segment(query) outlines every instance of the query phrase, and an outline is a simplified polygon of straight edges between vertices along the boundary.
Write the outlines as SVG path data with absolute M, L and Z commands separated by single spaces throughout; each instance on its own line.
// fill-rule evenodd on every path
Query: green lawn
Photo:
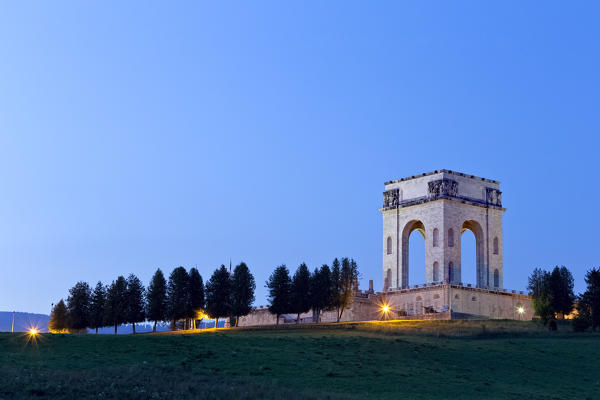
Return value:
M 600 399 L 600 335 L 591 333 L 574 334 L 564 325 L 556 332 L 549 332 L 532 322 L 490 321 L 445 321 L 440 322 L 407 322 L 361 323 L 333 325 L 225 330 L 186 334 L 177 333 L 118 336 L 74 335 L 41 335 L 37 345 L 27 343 L 24 335 L 0 334 L 0 399 L 23 398 L 167 398 L 171 399 L 208 398 L 220 399 L 259 398 L 454 399 Z

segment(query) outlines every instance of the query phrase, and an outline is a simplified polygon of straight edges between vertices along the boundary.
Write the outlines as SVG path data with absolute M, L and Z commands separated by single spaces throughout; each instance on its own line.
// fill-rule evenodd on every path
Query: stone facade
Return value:
M 416 229 L 425 239 L 425 270 L 426 284 L 445 282 L 459 285 L 463 283 L 461 264 L 461 236 L 468 229 L 474 233 L 476 241 L 476 270 L 477 282 L 472 282 L 476 287 L 503 289 L 502 247 L 502 215 L 505 210 L 502 206 L 499 182 L 447 170 L 439 170 L 433 172 L 394 181 L 386 182 L 383 206 L 380 210 L 383 216 L 383 273 L 384 291 L 409 288 L 409 236 Z

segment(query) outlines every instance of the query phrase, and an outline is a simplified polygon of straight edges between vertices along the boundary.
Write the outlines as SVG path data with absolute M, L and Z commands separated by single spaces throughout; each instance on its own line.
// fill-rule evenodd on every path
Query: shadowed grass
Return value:
M 44 335 L 37 346 L 25 345 L 24 337 L 0 333 L 0 398 L 84 398 L 91 397 L 114 398 L 210 398 L 215 399 L 248 398 L 358 398 L 389 399 L 401 397 L 414 399 L 451 398 L 545 399 L 600 398 L 600 336 L 596 334 L 575 335 L 562 326 L 557 335 L 532 322 L 504 321 L 389 321 L 381 323 L 358 323 L 252 328 L 229 330 L 219 329 L 196 334 L 183 332 L 129 336 L 63 335 Z

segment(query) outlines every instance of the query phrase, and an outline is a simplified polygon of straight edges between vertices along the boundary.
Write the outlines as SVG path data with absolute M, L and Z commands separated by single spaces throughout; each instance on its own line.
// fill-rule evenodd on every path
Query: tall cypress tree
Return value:
M 98 328 L 103 327 L 105 323 L 105 310 L 106 294 L 106 290 L 103 284 L 99 280 L 92 293 L 90 301 L 90 328 L 95 329 L 95 333 L 98 334 Z
M 287 267 L 285 265 L 281 265 L 274 270 L 266 284 L 266 286 L 269 290 L 269 299 L 270 303 L 269 310 L 271 313 L 276 315 L 276 324 L 279 325 L 279 317 L 280 315 L 291 311 L 291 281 Z
M 69 291 L 70 294 L 67 300 L 67 306 L 69 313 L 69 317 L 71 328 L 77 331 L 85 330 L 90 324 L 90 307 L 91 289 L 88 283 L 84 282 L 78 282 Z
M 132 331 L 135 335 L 135 324 L 138 322 L 143 322 L 145 319 L 145 289 L 142 283 L 136 275 L 130 274 L 127 280 L 127 289 L 126 293 L 127 303 L 127 313 L 126 318 L 127 322 L 132 324 Z
M 189 274 L 187 297 L 186 315 L 190 322 L 190 328 L 195 329 L 195 318 L 198 312 L 204 308 L 205 299 L 204 298 L 204 286 L 202 277 L 196 268 L 191 268 Z
M 170 275 L 167 287 L 168 316 L 174 326 L 176 321 L 186 317 L 187 297 L 187 292 L 189 276 L 185 268 L 180 266 L 174 269 Z
M 118 326 L 127 322 L 127 281 L 123 276 L 119 276 L 109 287 L 107 291 L 106 306 L 106 323 L 114 326 L 114 333 L 116 336 Z
M 52 309 L 49 320 L 48 324 L 48 328 L 51 333 L 60 333 L 68 331 L 69 325 L 68 310 L 62 298 Z
M 219 317 L 226 317 L 231 315 L 231 283 L 228 271 L 224 264 L 221 267 L 215 270 L 211 278 L 207 281 L 205 290 L 206 302 L 206 309 L 208 314 L 215 319 L 215 327 L 217 327 Z
M 332 290 L 331 275 L 331 271 L 328 265 L 324 264 L 320 269 L 315 269 L 315 270 L 311 277 L 309 294 L 311 307 L 313 310 L 313 317 L 316 323 L 320 322 L 321 311 L 331 308 Z
M 572 275 L 568 269 L 564 266 L 558 267 L 556 265 L 550 274 L 549 279 L 549 284 L 551 292 L 551 299 L 550 304 L 554 313 L 561 314 L 564 320 L 565 315 L 570 314 L 573 309 L 575 298 L 573 289 L 574 287 L 574 280 Z
M 341 277 L 341 267 L 339 259 L 335 258 L 332 263 L 331 274 L 331 288 L 330 292 L 331 296 L 329 307 L 327 308 L 336 310 L 336 315 L 339 315 L 339 311 L 341 306 L 342 299 L 341 298 L 342 294 L 341 292 L 342 288 Z
M 166 281 L 162 272 L 159 267 L 153 276 L 147 290 L 147 297 L 146 312 L 149 320 L 154 321 L 153 332 L 156 332 L 157 321 L 163 321 L 167 319 L 167 295 Z
M 235 267 L 231 280 L 231 313 L 235 318 L 235 326 L 238 327 L 239 318 L 250 313 L 255 298 L 254 293 L 256 286 L 254 278 L 246 264 L 242 262 Z
M 300 323 L 300 314 L 309 311 L 311 306 L 310 297 L 310 282 L 311 280 L 310 273 L 306 264 L 302 263 L 296 271 L 292 279 L 291 288 L 291 311 L 297 314 L 296 324 Z

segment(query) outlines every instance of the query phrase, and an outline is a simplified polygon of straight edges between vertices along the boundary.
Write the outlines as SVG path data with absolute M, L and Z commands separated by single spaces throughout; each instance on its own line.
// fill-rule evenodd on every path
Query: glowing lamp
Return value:
M 517 308 L 517 312 L 520 314 L 523 314 L 525 311 L 524 307 L 520 306 Z

